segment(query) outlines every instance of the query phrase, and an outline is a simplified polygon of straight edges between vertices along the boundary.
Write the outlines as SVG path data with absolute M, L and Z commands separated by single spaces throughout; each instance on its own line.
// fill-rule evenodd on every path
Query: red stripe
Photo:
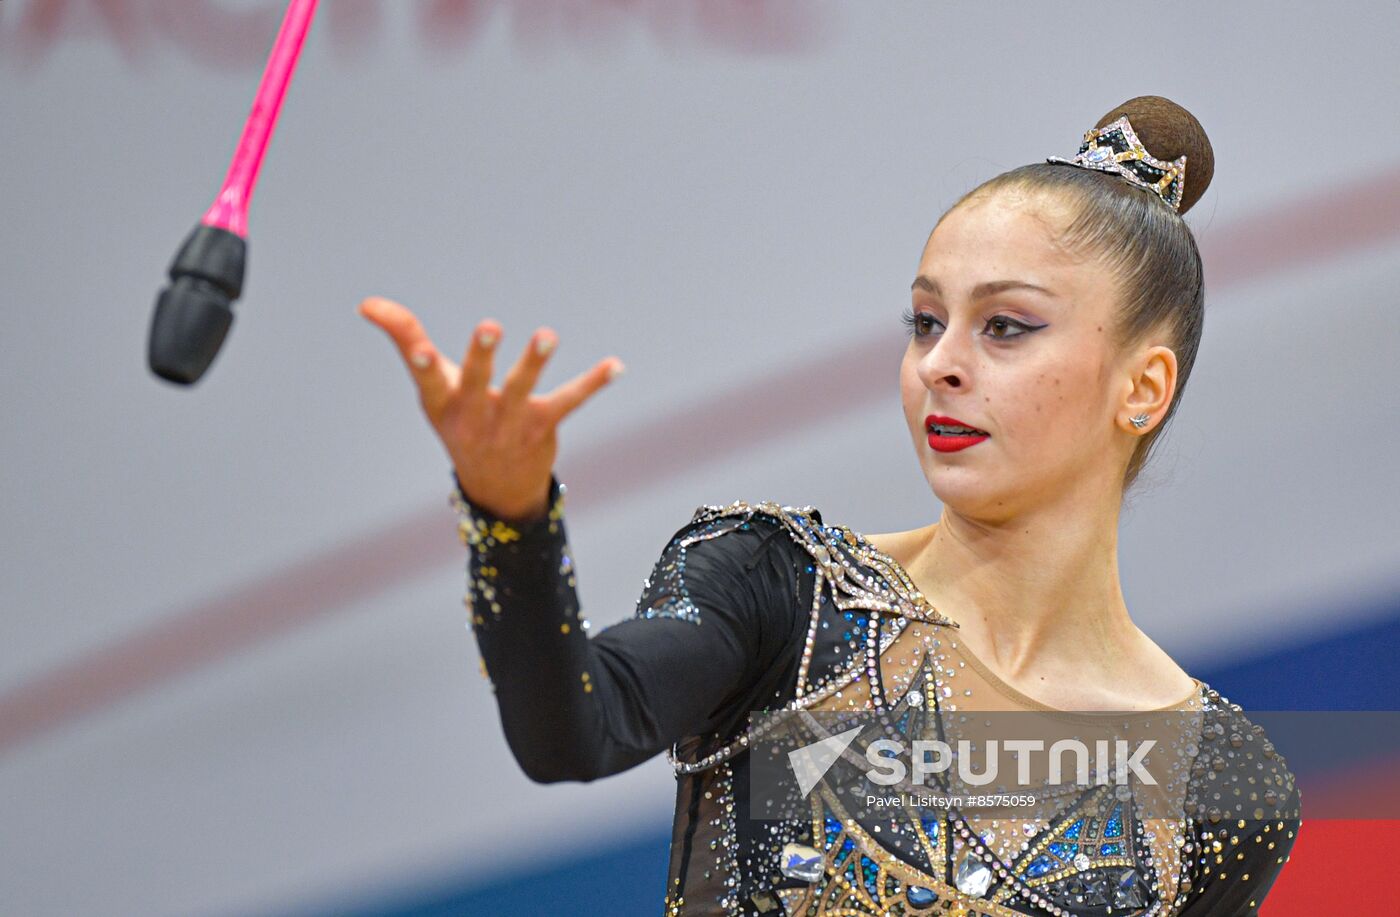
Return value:
M 165 619 L 21 684 L 0 698 L 0 754 L 52 728 L 275 637 L 336 609 L 463 558 L 446 505 L 447 476 L 445 472 L 443 504 L 410 511 L 399 521 L 288 566 L 238 591 L 175 612 Z M 884 402 L 893 410 L 900 352 L 886 335 L 873 335 L 845 346 L 824 349 L 819 359 L 778 369 L 711 396 L 696 406 L 643 422 L 561 462 L 560 477 L 570 483 L 570 513 L 672 477 L 680 471 L 747 452 L 754 444 L 792 434 L 845 413 Z M 1400 233 L 1400 166 L 1255 215 L 1219 231 L 1206 227 L 1199 231 L 1211 291 L 1263 277 L 1275 270 L 1306 266 L 1340 254 L 1378 246 Z
M 1392 915 L 1400 911 L 1393 882 L 1394 852 L 1400 849 L 1400 821 L 1354 820 L 1305 820 L 1287 862 L 1261 910 L 1264 917 L 1318 917 L 1322 915 Z

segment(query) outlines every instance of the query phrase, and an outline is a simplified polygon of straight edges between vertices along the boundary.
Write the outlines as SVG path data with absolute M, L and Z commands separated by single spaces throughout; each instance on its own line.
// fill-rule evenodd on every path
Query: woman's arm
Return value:
M 669 538 L 644 586 L 633 616 L 589 638 L 577 599 L 575 567 L 567 540 L 563 510 L 565 489 L 552 474 L 547 513 L 525 521 L 502 520 L 469 500 L 454 477 L 453 503 L 462 518 L 458 530 L 471 550 L 465 601 L 487 676 L 493 685 L 508 745 L 528 777 L 539 782 L 588 781 L 633 767 L 686 736 L 733 728 L 749 712 L 777 698 L 785 681 L 792 678 L 803 624 L 803 565 L 781 522 L 762 513 L 682 526 Z
M 1187 904 L 1178 917 L 1252 917 L 1256 915 L 1287 861 L 1301 823 L 1297 817 L 1268 821 L 1255 819 L 1196 823 L 1196 859 L 1188 873 L 1193 877 L 1194 885 L 1186 895 Z
M 674 592 L 639 601 L 637 622 L 624 622 L 589 640 L 578 607 L 573 566 L 563 525 L 563 489 L 554 475 L 559 424 L 622 370 L 620 360 L 606 359 L 543 395 L 532 392 L 559 340 L 549 329 L 536 329 L 498 388 L 490 384 L 502 328 L 491 319 L 478 323 L 461 367 L 441 354 L 411 311 L 390 300 L 371 296 L 358 311 L 390 335 L 417 388 L 421 407 L 453 463 L 454 503 L 462 514 L 461 537 L 471 547 L 466 600 L 486 671 L 495 689 L 508 743 L 528 775 L 537 780 L 590 780 L 631 767 L 685 736 L 723 728 L 727 737 L 745 712 L 780 694 L 783 678 L 795 683 L 797 650 L 802 644 L 794 597 L 800 587 L 793 552 L 768 550 L 781 542 L 783 521 L 724 517 L 699 542 L 673 537 L 653 574 L 659 589 Z

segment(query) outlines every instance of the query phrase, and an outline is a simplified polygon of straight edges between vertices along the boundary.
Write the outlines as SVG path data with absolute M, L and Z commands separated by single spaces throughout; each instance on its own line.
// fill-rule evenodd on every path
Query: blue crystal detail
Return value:
M 1082 818 L 1073 823 L 1063 834 L 1063 837 L 1070 840 L 1077 840 L 1080 836 L 1084 826 L 1084 819 Z
M 1106 824 L 1103 837 L 1108 838 L 1114 838 L 1121 837 L 1123 832 L 1122 807 L 1121 804 L 1115 807 Z
M 938 901 L 938 896 L 931 889 L 921 886 L 915 886 L 911 885 L 906 888 L 906 897 L 910 904 L 916 906 L 923 906 L 930 905 Z
M 1078 844 L 1055 842 L 1048 845 L 1048 850 L 1057 857 L 1064 861 L 1070 861 L 1078 851 Z
M 1042 854 L 1032 861 L 1024 874 L 1030 878 L 1036 878 L 1045 874 L 1053 870 L 1057 865 L 1055 861 L 1049 857 Z
M 879 868 L 877 864 L 864 855 L 860 858 L 863 878 L 865 887 L 873 896 L 880 897 L 877 881 Z
M 1123 847 L 1121 843 L 1115 842 L 1102 845 L 1099 851 L 1100 855 L 1105 856 L 1117 856 L 1123 854 Z

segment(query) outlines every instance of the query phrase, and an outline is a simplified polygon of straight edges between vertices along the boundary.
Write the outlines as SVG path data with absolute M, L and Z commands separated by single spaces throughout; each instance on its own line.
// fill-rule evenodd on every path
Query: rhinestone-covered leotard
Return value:
M 1049 710 L 1007 685 L 960 644 L 956 624 L 939 614 L 896 562 L 847 526 L 825 524 L 818 509 L 761 502 L 702 506 L 669 539 L 645 581 L 633 615 L 592 635 L 580 611 L 563 514 L 565 488 L 553 477 L 547 515 L 520 525 L 501 520 L 465 498 L 454 477 L 451 501 L 460 515 L 459 536 L 470 549 L 465 603 L 511 750 L 528 776 L 537 781 L 592 780 L 628 769 L 664 751 L 672 758 L 678 783 L 667 892 L 661 908 L 665 915 L 1025 915 L 1228 917 L 1255 914 L 1286 860 L 1299 826 L 1299 795 L 1284 760 L 1238 707 L 1204 684 L 1171 710 L 1191 711 L 1201 724 L 1182 763 L 1186 797 L 1178 818 L 1138 817 L 1130 800 L 1093 787 L 1047 820 L 982 819 L 953 810 L 910 816 L 879 834 L 817 792 L 810 817 L 777 820 L 748 818 L 749 714 L 758 711 L 867 709 L 949 716 L 956 711 Z M 802 869 L 789 868 L 795 849 L 812 855 Z M 909 844 L 890 843 L 901 830 Z

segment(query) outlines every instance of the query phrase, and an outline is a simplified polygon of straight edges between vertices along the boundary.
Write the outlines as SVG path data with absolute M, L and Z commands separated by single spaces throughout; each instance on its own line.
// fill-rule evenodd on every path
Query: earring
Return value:
M 1150 418 L 1150 414 L 1143 413 L 1132 417 L 1130 419 L 1134 426 L 1140 429 L 1146 425 Z

